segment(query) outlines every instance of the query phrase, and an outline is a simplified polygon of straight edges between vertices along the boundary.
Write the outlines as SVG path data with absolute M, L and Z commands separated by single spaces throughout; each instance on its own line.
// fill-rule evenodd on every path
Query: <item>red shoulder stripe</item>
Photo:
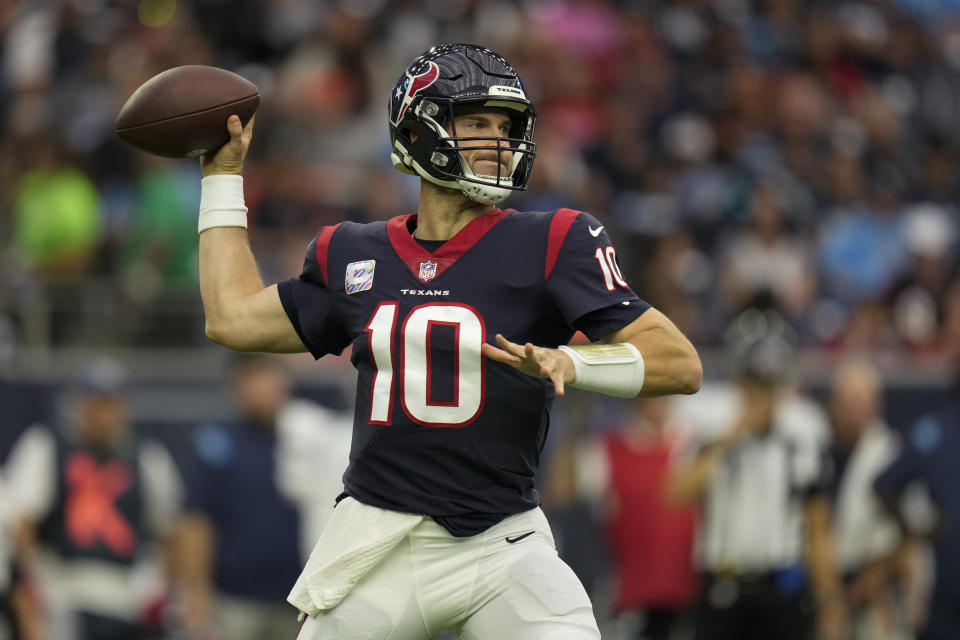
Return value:
M 324 227 L 317 239 L 316 246 L 316 257 L 322 276 L 324 285 L 329 286 L 327 262 L 328 262 L 328 253 L 330 241 L 334 232 L 341 223 L 337 223 L 336 225 Z
M 545 269 L 545 279 L 548 279 L 557 260 L 562 244 L 569 229 L 577 217 L 581 212 L 569 209 L 559 209 L 555 213 L 552 219 L 549 233 Z

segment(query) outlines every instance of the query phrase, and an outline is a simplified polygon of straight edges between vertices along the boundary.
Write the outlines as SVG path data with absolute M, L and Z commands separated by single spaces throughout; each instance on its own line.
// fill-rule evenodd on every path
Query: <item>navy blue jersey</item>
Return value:
M 350 463 L 344 477 L 346 493 L 364 503 L 388 509 L 430 515 L 456 536 L 474 535 L 510 515 L 535 507 L 539 503 L 533 480 L 547 432 L 553 385 L 482 356 L 480 347 L 500 333 L 513 342 L 552 347 L 567 343 L 577 328 L 595 341 L 625 326 L 650 307 L 628 287 L 619 270 L 614 249 L 601 224 L 589 214 L 563 209 L 549 213 L 495 211 L 477 218 L 431 253 L 412 238 L 417 216 L 404 216 L 369 224 L 344 223 L 322 229 L 309 247 L 301 276 L 279 284 L 281 302 L 303 342 L 317 358 L 352 345 L 352 362 L 359 372 Z
M 884 472 L 875 481 L 875 488 L 878 494 L 894 502 L 916 481 L 924 482 L 938 512 L 937 534 L 932 542 L 936 563 L 936 572 L 931 611 L 931 625 L 951 629 L 951 633 L 931 637 L 958 638 L 960 630 L 960 491 L 960 470 L 957 463 L 960 458 L 960 408 L 955 405 L 948 405 L 920 418 L 907 433 L 903 449 Z
M 246 421 L 233 424 L 207 424 L 200 427 L 193 436 L 193 465 L 188 476 L 185 509 L 207 515 L 213 526 L 217 542 L 214 552 L 213 577 L 218 590 L 228 595 L 264 602 L 282 602 L 302 568 L 300 553 L 301 514 L 284 496 L 276 481 L 278 448 L 276 427 L 258 426 Z

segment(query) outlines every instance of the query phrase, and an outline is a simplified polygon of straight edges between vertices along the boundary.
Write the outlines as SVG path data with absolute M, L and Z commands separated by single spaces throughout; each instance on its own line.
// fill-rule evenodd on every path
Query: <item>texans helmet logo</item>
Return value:
M 439 77 L 439 68 L 437 64 L 431 61 L 428 65 L 427 69 L 422 73 L 412 76 L 408 73 L 402 87 L 398 86 L 395 90 L 394 98 L 398 99 L 402 96 L 398 113 L 395 119 L 395 123 L 400 123 L 407 108 L 419 92 L 432 85 Z

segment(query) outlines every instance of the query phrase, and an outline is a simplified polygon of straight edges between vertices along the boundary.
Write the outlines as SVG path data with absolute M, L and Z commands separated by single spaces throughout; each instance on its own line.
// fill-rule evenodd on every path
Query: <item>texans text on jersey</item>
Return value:
M 450 295 L 450 290 L 432 290 L 410 289 L 401 289 L 401 295 L 425 295 L 442 296 L 446 296 Z

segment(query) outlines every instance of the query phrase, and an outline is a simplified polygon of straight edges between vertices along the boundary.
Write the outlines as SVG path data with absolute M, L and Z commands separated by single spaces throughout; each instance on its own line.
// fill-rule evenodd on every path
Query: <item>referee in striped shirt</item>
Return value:
M 828 433 L 825 416 L 817 405 L 790 392 L 787 383 L 795 355 L 788 326 L 776 312 L 751 309 L 735 319 L 727 333 L 727 362 L 735 367 L 735 382 L 725 388 L 704 389 L 685 407 L 698 435 L 694 459 L 671 480 L 670 494 L 679 502 L 700 501 L 703 510 L 695 559 L 703 573 L 702 589 L 697 611 L 696 640 L 806 640 L 816 637 L 840 640 L 846 632 L 846 615 L 832 551 L 826 438 Z

